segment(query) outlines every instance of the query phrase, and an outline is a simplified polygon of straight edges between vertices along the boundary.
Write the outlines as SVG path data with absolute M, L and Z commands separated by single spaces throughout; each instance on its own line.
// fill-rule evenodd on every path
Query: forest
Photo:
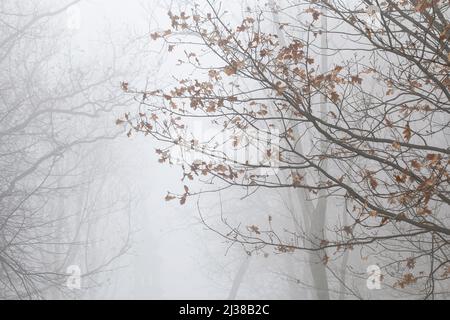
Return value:
M 450 300 L 450 1 L 446 0 L 100 0 L 0 0 L 0 300 L 197 299 L 238 300 Z

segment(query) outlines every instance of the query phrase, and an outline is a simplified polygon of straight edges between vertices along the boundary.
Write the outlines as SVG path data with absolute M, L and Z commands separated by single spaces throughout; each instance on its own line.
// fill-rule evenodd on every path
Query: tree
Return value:
M 178 78 L 178 85 L 171 89 L 139 90 L 124 86 L 124 90 L 137 96 L 147 108 L 134 117 L 128 114 L 117 122 L 129 126 L 130 132 L 141 132 L 167 144 L 167 149 L 157 149 L 161 162 L 174 162 L 179 156 L 184 180 L 202 179 L 219 190 L 232 186 L 241 187 L 252 193 L 259 189 L 299 190 L 301 212 L 328 212 L 327 219 L 317 224 L 305 223 L 296 230 L 281 231 L 272 229 L 272 215 L 263 226 L 235 226 L 223 221 L 228 230 L 214 230 L 230 241 L 245 244 L 249 252 L 269 247 L 280 253 L 305 251 L 319 254 L 321 261 L 342 286 L 343 280 L 334 269 L 338 259 L 357 249 L 365 253 L 355 264 L 363 267 L 369 259 L 380 266 L 384 285 L 390 295 L 405 294 L 427 298 L 447 297 L 449 290 L 450 265 L 449 260 L 449 150 L 447 138 L 449 131 L 449 44 L 450 30 L 448 1 L 360 1 L 309 1 L 293 2 L 278 10 L 280 30 L 276 34 L 265 32 L 273 14 L 268 5 L 251 11 L 241 24 L 235 26 L 228 22 L 226 12 L 211 4 L 206 13 L 197 6 L 191 12 L 169 13 L 171 28 L 151 34 L 153 40 L 161 40 L 171 52 L 186 46 L 183 73 L 189 69 L 194 76 Z M 186 185 L 182 194 L 168 193 L 166 200 L 178 199 L 184 205 L 188 197 L 199 195 Z M 202 137 L 193 135 L 199 120 L 210 125 Z M 364 283 L 345 287 L 351 294 L 360 298 Z M 339 205 L 344 206 L 346 219 L 329 207 Z M 353 279 L 366 278 L 364 274 L 353 273 Z M 293 9 L 297 9 L 301 17 L 292 18 Z M 323 40 L 323 32 L 328 33 L 329 43 Z M 325 17 L 328 21 L 327 31 L 322 27 Z M 185 35 L 178 41 L 176 34 Z M 329 58 L 324 59 L 324 48 Z
M 114 70 L 105 71 L 72 59 L 66 27 L 65 13 L 79 1 L 50 2 L 46 1 L 1 1 L 0 13 L 0 181 L 0 299 L 57 298 L 70 293 L 66 285 L 68 265 L 82 263 L 92 252 L 92 244 L 96 237 L 89 233 L 110 203 L 102 202 L 103 208 L 95 206 L 101 201 L 94 196 L 100 193 L 104 171 L 94 170 L 92 163 L 100 163 L 100 156 L 93 159 L 89 156 L 102 149 L 101 145 L 118 135 L 101 127 L 101 118 L 115 106 L 124 102 L 120 94 L 107 94 L 112 82 L 119 83 L 115 78 Z M 112 254 L 98 255 L 98 260 L 83 269 L 81 276 L 86 280 L 123 253 L 126 243 Z

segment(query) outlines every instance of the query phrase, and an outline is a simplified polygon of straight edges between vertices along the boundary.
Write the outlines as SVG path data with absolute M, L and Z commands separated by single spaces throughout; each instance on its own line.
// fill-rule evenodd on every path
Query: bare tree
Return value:
M 0 181 L 0 299 L 57 298 L 69 293 L 66 287 L 67 267 L 71 264 L 81 264 L 73 257 L 84 256 L 87 246 L 92 244 L 94 238 L 86 231 L 105 213 L 95 207 L 94 203 L 99 200 L 86 195 L 101 184 L 101 172 L 91 172 L 93 163 L 100 158 L 91 159 L 89 155 L 101 149 L 101 145 L 118 135 L 102 125 L 102 116 L 125 101 L 117 94 L 112 94 L 111 88 L 119 83 L 113 70 L 106 72 L 98 68 L 72 60 L 66 26 L 66 11 L 79 1 L 50 2 L 20 1 L 3 1 L 0 5 Z M 107 257 L 103 257 L 80 275 L 87 279 L 123 253 L 124 247 Z
M 237 27 L 227 21 L 227 13 L 214 4 L 205 13 L 197 6 L 191 12 L 169 13 L 171 28 L 151 35 L 154 40 L 162 40 L 171 52 L 188 44 L 199 49 L 186 51 L 182 64 L 193 72 L 191 77 L 180 77 L 178 85 L 172 89 L 138 90 L 124 86 L 124 90 L 137 96 L 148 107 L 135 116 L 127 115 L 117 123 L 129 125 L 129 135 L 135 130 L 167 143 L 167 149 L 157 150 L 162 162 L 175 162 L 178 149 L 186 151 L 180 162 L 184 180 L 203 179 L 216 191 L 234 186 L 241 187 L 251 193 L 259 189 L 301 190 L 300 205 L 315 208 L 301 212 L 314 212 L 314 219 L 294 230 L 280 231 L 272 228 L 273 216 L 262 226 L 231 225 L 224 219 L 225 229 L 215 231 L 230 241 L 246 245 L 248 252 L 269 247 L 282 254 L 304 251 L 319 255 L 321 262 L 335 279 L 335 286 L 322 288 L 326 293 L 321 299 L 343 286 L 355 297 L 363 297 L 357 290 L 365 287 L 366 271 L 351 274 L 355 284 L 343 279 L 335 270 L 338 260 L 358 248 L 362 258 L 355 264 L 364 266 L 368 260 L 381 267 L 383 284 L 390 295 L 409 295 L 428 299 L 446 297 L 449 292 L 449 178 L 448 167 L 450 163 L 447 137 L 449 128 L 449 3 L 445 1 L 336 1 L 295 1 L 279 9 L 279 28 L 285 42 L 280 46 L 280 35 L 262 31 L 273 15 L 270 9 L 253 10 Z M 166 200 L 178 199 L 184 205 L 188 197 L 199 195 L 185 184 L 183 193 L 167 195 Z M 217 130 L 201 137 L 192 134 L 199 120 Z M 256 161 L 244 154 L 252 147 L 260 157 Z M 343 203 L 346 219 L 331 207 Z M 178 31 L 186 35 L 181 41 L 173 37 Z M 333 41 L 324 41 L 323 32 Z M 300 12 L 299 18 L 291 12 Z

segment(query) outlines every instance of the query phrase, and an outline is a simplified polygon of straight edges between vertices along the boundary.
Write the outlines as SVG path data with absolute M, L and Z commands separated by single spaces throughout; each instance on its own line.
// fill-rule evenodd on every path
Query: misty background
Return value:
M 2 284 L 1 298 L 154 299 L 188 299 L 263 298 L 288 298 L 284 259 L 274 259 L 270 265 L 267 254 L 254 255 L 251 262 L 243 248 L 229 245 L 217 235 L 207 230 L 199 218 L 197 203 L 190 201 L 184 206 L 163 200 L 167 193 L 183 186 L 177 168 L 159 163 L 155 151 L 157 143 L 140 136 L 127 137 L 126 131 L 114 122 L 135 104 L 133 98 L 122 93 L 121 84 L 125 80 L 133 87 L 169 86 L 174 83 L 170 76 L 178 57 L 167 58 L 167 49 L 158 47 L 151 42 L 150 33 L 168 24 L 167 10 L 180 10 L 191 3 L 187 1 L 98 0 L 68 1 L 49 1 L 1 1 L 3 36 L 2 58 L 3 87 L 12 82 L 11 93 L 4 91 L 3 97 L 14 99 L 14 112 L 7 109 L 10 102 L 3 101 L 1 129 L 12 134 L 2 134 L 2 168 L 32 167 L 24 176 L 15 177 L 4 174 L 4 187 L 16 178 L 21 184 L 12 200 L 5 196 L 2 205 L 6 217 L 13 203 L 28 203 L 20 214 L 16 209 L 2 221 L 6 224 L 30 215 L 36 218 L 15 244 L 19 236 L 3 233 L 5 242 L 11 241 L 11 264 L 1 265 L 6 279 Z M 203 197 L 202 208 L 214 219 L 224 212 L 268 215 L 280 205 L 275 197 L 272 203 L 255 196 L 243 201 L 237 201 L 244 195 L 240 192 L 226 191 L 220 196 Z M 82 274 L 81 289 L 66 290 L 66 274 L 73 271 L 73 265 Z M 17 139 L 18 135 L 38 137 L 30 146 L 28 138 Z M 24 153 L 20 160 L 7 156 L 18 152 Z M 19 268 L 30 267 L 29 273 L 10 271 Z M 238 19 L 243 3 L 235 2 Z M 22 123 L 22 112 L 28 112 L 32 115 Z M 34 242 L 36 232 L 45 234 L 41 240 Z M 56 274 L 45 274 L 51 270 L 57 270 Z M 24 250 L 26 259 L 21 261 Z
M 314 267 L 308 252 L 282 252 L 283 247 L 255 249 L 225 239 L 214 230 L 223 230 L 224 224 L 248 226 L 267 224 L 285 232 L 290 242 L 290 228 L 298 223 L 299 204 L 284 189 L 249 191 L 244 188 L 225 188 L 220 191 L 192 197 L 183 205 L 176 201 L 166 201 L 169 194 L 182 192 L 186 182 L 177 164 L 160 163 L 157 151 L 162 144 L 144 135 L 135 135 L 119 121 L 146 108 L 129 90 L 167 89 L 177 84 L 177 78 L 189 77 L 194 71 L 178 62 L 188 54 L 152 40 L 152 32 L 163 32 L 171 25 L 167 12 L 190 11 L 194 2 L 187 0 L 64 0 L 20 1 L 6 0 L 0 2 L 0 184 L 0 266 L 0 299 L 306 299 L 322 298 L 316 275 L 328 272 L 327 296 L 336 299 L 357 298 L 384 298 L 383 291 L 366 290 L 367 267 L 378 261 L 372 259 L 377 253 L 366 248 L 337 254 L 331 259 L 338 274 L 326 266 Z M 226 18 L 239 24 L 250 8 L 268 8 L 276 5 L 274 1 L 236 1 L 211 2 L 226 11 Z M 336 201 L 328 204 L 329 225 L 346 215 L 343 202 Z M 266 32 L 281 34 L 276 9 L 265 25 Z M 71 288 L 66 279 L 81 272 L 80 288 Z M 330 47 L 351 46 L 351 42 L 329 38 Z M 189 181 L 190 190 L 206 191 L 209 185 Z M 342 60 L 350 59 L 354 53 L 344 50 L 335 56 Z M 283 19 L 297 19 L 296 13 L 288 10 Z M 207 1 L 195 1 L 197 8 L 208 8 Z M 353 279 L 346 280 L 346 272 L 352 273 Z M 391 297 L 403 297 L 394 290 Z M 330 23 L 330 31 L 338 27 Z M 318 205 L 320 200 L 309 201 Z

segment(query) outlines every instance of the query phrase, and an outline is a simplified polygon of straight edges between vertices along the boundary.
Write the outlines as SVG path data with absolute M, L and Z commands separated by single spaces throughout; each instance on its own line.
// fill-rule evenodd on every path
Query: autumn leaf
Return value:
M 268 111 L 264 109 L 262 109 L 258 111 L 257 114 L 261 116 L 264 116 L 268 114 Z
M 301 175 L 296 173 L 297 174 L 293 174 L 292 179 L 293 183 L 293 187 L 296 188 L 296 187 L 300 187 L 302 186 L 302 182 L 304 179 L 305 178 Z
M 408 141 L 410 140 L 412 135 L 411 130 L 409 123 L 410 122 L 408 122 L 404 130 L 403 131 L 403 136 L 406 142 L 410 142 Z
M 373 210 L 369 212 L 369 216 L 372 217 L 376 217 L 378 215 L 377 211 Z
M 387 118 L 386 117 L 385 122 L 387 126 L 387 127 L 392 128 L 393 126 L 392 122 Z
M 229 65 L 224 68 L 224 73 L 229 76 L 236 74 L 238 70 L 244 67 L 245 63 L 242 61 L 237 61 L 233 60 Z
M 399 150 L 401 149 L 401 146 L 399 142 L 398 141 L 394 141 L 392 145 L 394 149 Z
M 253 232 L 259 235 L 260 234 L 262 233 L 259 231 L 259 227 L 254 225 L 250 225 L 252 226 L 248 226 L 249 231 Z
M 161 37 L 160 36 L 157 32 L 156 32 L 152 33 L 151 32 L 150 36 L 152 40 L 156 40 Z
M 177 197 L 170 195 L 172 194 L 168 193 L 165 198 L 165 201 L 170 201 L 175 199 Z
M 394 287 L 399 287 L 403 289 L 404 288 L 417 282 L 417 278 L 412 274 L 410 273 L 406 273 L 408 274 L 403 275 L 402 279 L 401 279 L 394 284 Z
M 341 66 L 336 66 L 334 69 L 335 72 L 338 73 L 343 70 L 343 67 Z
M 325 240 L 322 239 L 320 242 L 320 246 L 321 248 L 325 247 L 329 245 L 329 241 Z
M 352 235 L 353 231 L 352 232 L 352 227 L 350 226 L 345 226 L 343 229 L 343 231 L 345 231 L 347 235 Z
M 378 183 L 376 179 L 371 175 L 369 175 L 369 182 L 372 189 L 376 190 L 376 189 L 378 185 Z
M 411 163 L 412 166 L 415 170 L 420 171 L 422 167 L 422 166 L 420 162 L 416 160 L 412 160 Z
M 286 90 L 286 86 L 283 85 L 282 82 L 278 81 L 275 85 L 274 88 L 276 92 L 277 95 L 279 96 L 283 95 L 283 94 Z
M 416 262 L 414 258 L 407 258 L 407 261 L 406 266 L 410 269 L 414 269 Z
M 338 102 L 340 97 L 338 93 L 334 91 L 332 92 L 331 93 L 330 99 L 331 99 L 333 103 L 337 103 Z
M 423 208 L 418 208 L 417 210 L 417 214 L 420 216 L 428 216 L 432 214 L 431 210 L 427 207 L 421 207 Z
M 277 250 L 280 252 L 285 253 L 294 252 L 295 250 L 295 248 L 291 246 L 283 245 L 279 245 L 281 246 L 276 247 L 276 251 Z
M 213 79 L 218 79 L 218 72 L 216 70 L 212 69 L 208 71 L 208 76 Z
M 228 76 L 230 76 L 236 74 L 237 71 L 235 67 L 231 66 L 228 66 L 224 68 L 224 73 Z
M 436 164 L 438 162 L 442 159 L 442 156 L 439 154 L 427 154 L 426 159 L 427 160 L 431 162 L 432 164 Z
M 304 11 L 307 13 L 311 13 L 312 16 L 314 21 L 318 20 L 321 14 L 320 11 L 317 10 L 313 8 L 309 8 Z
M 433 5 L 432 1 L 428 0 L 420 0 L 419 2 L 418 0 L 415 8 L 416 12 L 423 12 L 427 9 L 432 7 Z
M 127 82 L 121 82 L 121 87 L 124 92 L 127 92 L 129 89 L 129 83 Z
M 357 75 L 351 77 L 351 82 L 354 84 L 362 84 L 362 80 L 364 80 Z
M 433 176 L 425 180 L 418 186 L 418 190 L 428 190 L 434 186 L 436 178 Z
M 380 227 L 381 226 L 382 226 L 388 223 L 389 219 L 390 218 L 384 217 L 383 217 L 381 221 Z

